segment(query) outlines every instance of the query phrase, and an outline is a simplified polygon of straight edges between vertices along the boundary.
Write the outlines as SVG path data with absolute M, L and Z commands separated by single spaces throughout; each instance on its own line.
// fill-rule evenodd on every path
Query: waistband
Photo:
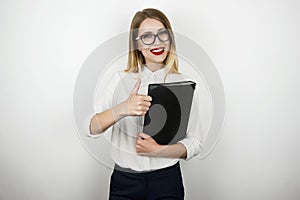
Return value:
M 115 163 L 114 169 L 118 171 L 130 173 L 146 174 L 150 173 L 159 172 L 160 172 L 169 170 L 175 168 L 179 168 L 180 166 L 179 162 L 177 162 L 177 163 L 171 166 L 164 168 L 154 170 L 144 171 L 136 171 L 129 168 L 124 168 L 116 164 Z

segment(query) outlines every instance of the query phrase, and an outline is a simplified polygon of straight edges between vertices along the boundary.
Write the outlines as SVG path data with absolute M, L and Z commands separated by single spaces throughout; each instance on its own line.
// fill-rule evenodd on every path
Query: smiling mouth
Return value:
M 155 49 L 151 49 L 150 52 L 155 55 L 157 56 L 163 54 L 164 52 L 164 48 L 153 48 Z

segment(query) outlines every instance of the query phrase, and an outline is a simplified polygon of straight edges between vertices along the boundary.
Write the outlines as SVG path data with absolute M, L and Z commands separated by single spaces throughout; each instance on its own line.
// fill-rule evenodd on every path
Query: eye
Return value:
M 168 30 L 165 30 L 158 32 L 158 34 L 157 34 L 160 40 L 163 41 L 168 41 L 169 39 L 169 34 Z
M 168 35 L 170 33 L 166 30 L 162 30 L 164 31 L 161 31 L 157 34 L 160 36 Z
M 145 34 L 141 36 L 143 39 L 148 39 L 153 38 L 153 34 L 149 33 Z

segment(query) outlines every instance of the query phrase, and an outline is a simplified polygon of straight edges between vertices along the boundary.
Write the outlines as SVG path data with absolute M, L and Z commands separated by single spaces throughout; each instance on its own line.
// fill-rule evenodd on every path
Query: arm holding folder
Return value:
M 137 144 L 137 152 L 142 155 L 166 157 L 187 159 L 193 155 L 191 154 L 197 154 L 199 150 L 198 146 L 200 145 L 199 141 L 194 138 L 191 134 L 187 135 L 187 132 L 190 131 L 189 121 L 195 88 L 196 84 L 191 81 L 183 81 L 179 82 L 155 84 L 150 84 L 148 88 L 148 95 L 152 97 L 151 107 L 145 116 L 143 132 L 138 135 Z M 195 113 L 191 117 L 196 118 Z

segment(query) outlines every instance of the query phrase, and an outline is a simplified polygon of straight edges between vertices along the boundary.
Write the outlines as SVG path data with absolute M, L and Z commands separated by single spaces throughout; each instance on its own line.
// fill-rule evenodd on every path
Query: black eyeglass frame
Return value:
M 156 40 L 157 37 L 161 42 L 165 42 L 170 40 L 170 34 L 168 30 L 161 30 L 163 31 L 159 31 L 157 34 L 149 33 L 141 35 L 140 36 L 135 38 L 136 41 L 141 40 L 144 45 L 152 45 Z M 153 35 L 154 37 L 153 42 L 148 44 L 143 41 L 142 37 L 146 35 Z M 159 34 L 162 32 L 166 32 L 168 35 L 168 39 L 166 40 L 162 40 L 159 36 Z

